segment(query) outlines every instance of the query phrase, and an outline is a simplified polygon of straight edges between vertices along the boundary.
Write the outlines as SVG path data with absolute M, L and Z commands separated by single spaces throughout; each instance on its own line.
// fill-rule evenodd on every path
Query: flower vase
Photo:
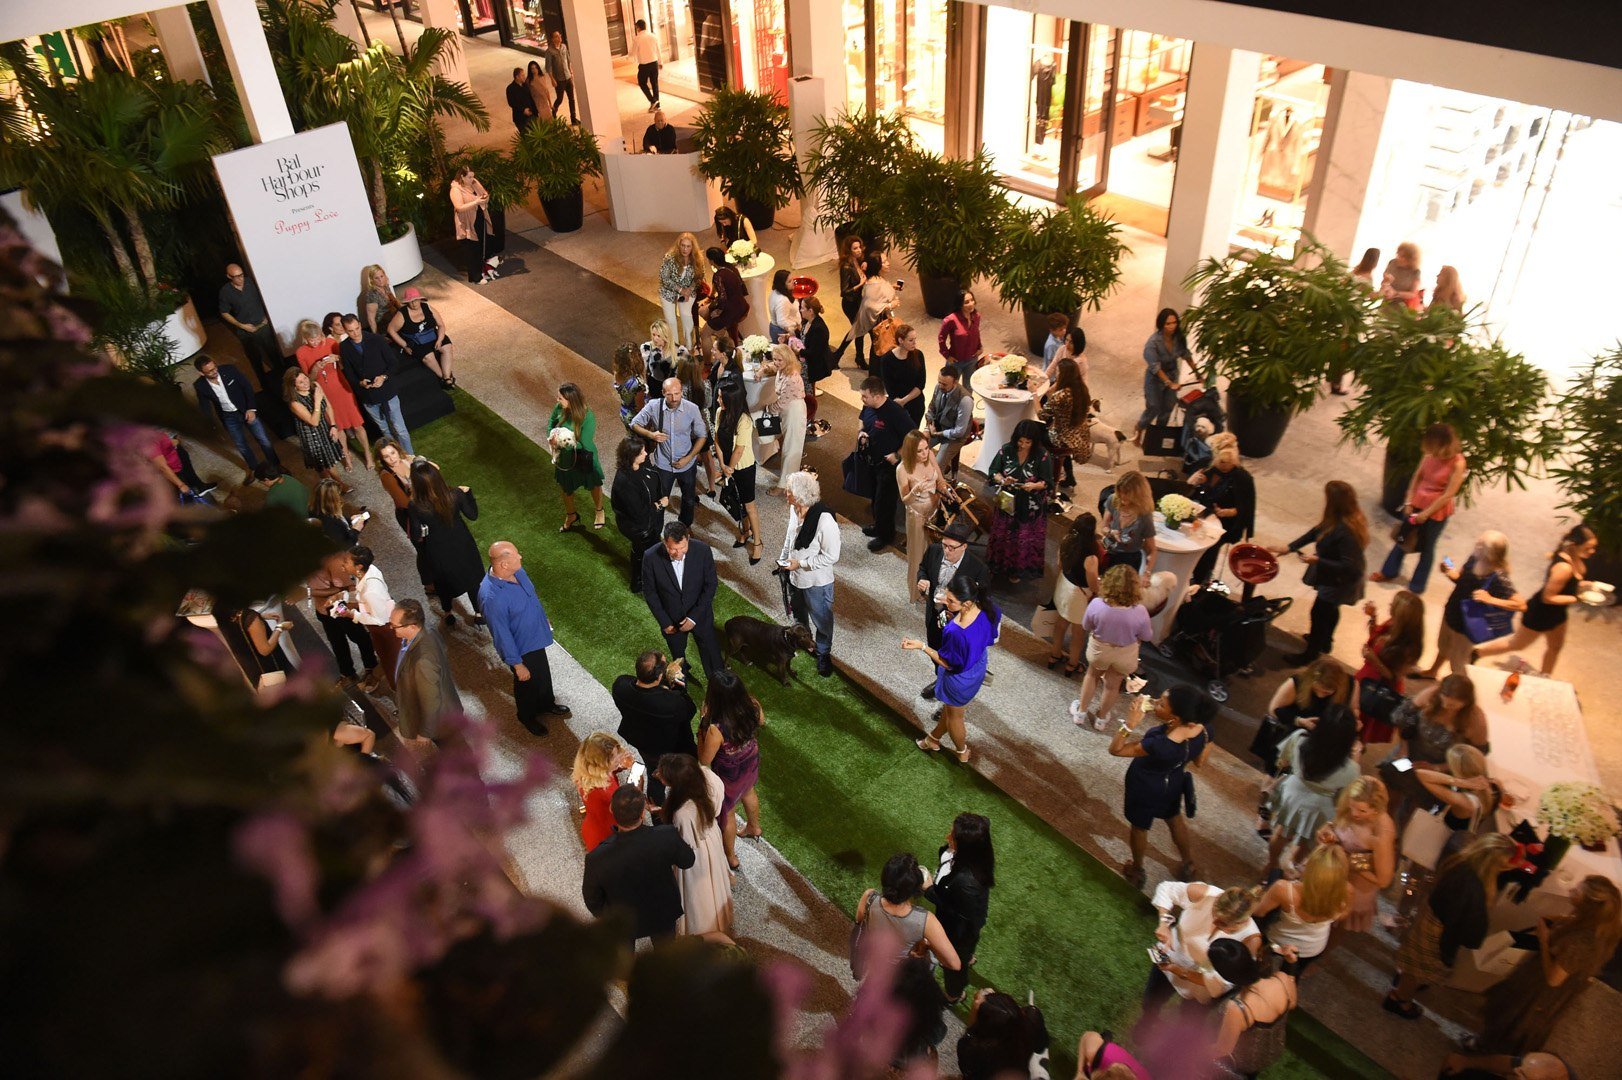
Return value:
M 1540 868 L 1549 873 L 1553 873 L 1572 846 L 1572 842 L 1569 838 L 1551 833 L 1547 837 L 1544 842 L 1542 857 L 1539 861 Z

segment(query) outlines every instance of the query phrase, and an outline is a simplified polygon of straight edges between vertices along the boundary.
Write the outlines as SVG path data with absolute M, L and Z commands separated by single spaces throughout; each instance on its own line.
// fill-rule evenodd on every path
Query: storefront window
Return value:
M 852 101 L 873 110 L 903 115 L 924 148 L 937 153 L 945 151 L 946 77 L 948 42 L 948 0 L 844 0 L 847 86 L 866 88 L 865 101 Z
M 1232 243 L 1237 248 L 1273 250 L 1292 258 L 1305 216 L 1307 196 L 1323 126 L 1328 93 L 1324 66 L 1272 56 L 1264 58 L 1253 110 L 1247 170 Z
M 787 105 L 789 73 L 785 7 L 782 0 L 737 0 L 740 6 L 747 4 L 750 26 L 745 29 L 740 18 L 740 38 L 749 42 L 749 47 L 743 50 L 743 84 L 757 91 L 773 93 L 783 105 Z
M 503 0 L 507 22 L 507 45 L 535 53 L 543 48 L 550 32 L 555 29 L 562 30 L 561 16 L 546 9 L 554 5 L 545 5 L 539 0 Z
M 998 169 L 1015 187 L 1052 198 L 1056 193 L 1060 171 L 1070 21 L 1044 15 L 1032 15 L 1001 7 L 987 8 L 986 37 L 987 62 L 983 111 L 983 142 Z

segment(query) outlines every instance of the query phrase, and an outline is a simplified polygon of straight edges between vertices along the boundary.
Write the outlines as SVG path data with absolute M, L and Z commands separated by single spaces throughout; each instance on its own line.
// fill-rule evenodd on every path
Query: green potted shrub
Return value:
M 969 285 L 978 274 L 990 268 L 1011 202 L 987 151 L 982 147 L 972 159 L 953 159 L 926 152 L 908 153 L 872 205 L 875 217 L 884 222 L 893 239 L 908 253 L 915 265 L 926 311 L 932 317 L 943 318 L 957 307 L 957 293 Z
M 822 119 L 813 133 L 805 180 L 806 189 L 816 192 L 819 202 L 814 224 L 832 230 L 838 240 L 853 232 L 862 238 L 868 250 L 882 250 L 886 236 L 885 222 L 873 211 L 873 203 L 900 163 L 918 151 L 916 139 L 904 118 L 896 114 L 859 112 L 842 114 L 837 120 Z
M 1317 400 L 1321 384 L 1331 369 L 1339 370 L 1365 330 L 1375 302 L 1368 290 L 1350 276 L 1347 266 L 1308 233 L 1301 238 L 1294 261 L 1273 252 L 1205 259 L 1186 276 L 1183 286 L 1198 295 L 1198 302 L 1183 313 L 1182 326 L 1215 373 L 1228 379 L 1227 420 L 1247 457 L 1266 457 L 1277 449 L 1292 417 L 1308 408 Z
M 1120 259 L 1130 249 L 1120 240 L 1118 223 L 1098 213 L 1081 196 L 1072 196 L 1064 206 L 1032 210 L 1011 207 L 1005 219 L 991 268 L 1004 304 L 1022 309 L 1029 348 L 1039 354 L 1047 336 L 1046 316 L 1055 312 L 1069 315 L 1074 326 L 1083 308 L 1098 310 L 1104 297 L 1118 285 L 1121 276 Z
M 1550 470 L 1566 497 L 1561 505 L 1579 515 L 1594 531 L 1600 548 L 1589 562 L 1589 578 L 1615 583 L 1622 574 L 1622 468 L 1622 340 L 1577 372 L 1565 392 L 1554 400 L 1554 421 L 1546 429 L 1550 439 Z
M 602 159 L 595 136 L 583 126 L 572 125 L 558 118 L 533 123 L 515 139 L 511 159 L 519 175 L 533 183 L 553 231 L 561 233 L 579 230 L 583 221 L 583 183 L 585 178 L 602 176 Z
M 699 157 L 698 170 L 703 176 L 716 182 L 724 196 L 733 200 L 741 214 L 746 215 L 759 233 L 773 225 L 776 210 L 784 207 L 803 190 L 793 144 L 789 112 L 771 93 L 724 89 L 716 93 L 695 118 L 694 142 Z
M 1543 429 L 1549 387 L 1546 374 L 1487 335 L 1480 325 L 1441 305 L 1419 314 L 1397 305 L 1383 306 L 1351 358 L 1361 388 L 1355 403 L 1337 419 L 1344 439 L 1362 447 L 1378 441 L 1385 446 L 1382 506 L 1394 513 L 1421 458 L 1420 441 L 1425 428 L 1440 421 L 1453 425 L 1470 468 L 1459 496 L 1468 505 L 1474 489 L 1501 482 L 1512 488 L 1525 488 L 1524 477 L 1544 461 L 1549 451 Z

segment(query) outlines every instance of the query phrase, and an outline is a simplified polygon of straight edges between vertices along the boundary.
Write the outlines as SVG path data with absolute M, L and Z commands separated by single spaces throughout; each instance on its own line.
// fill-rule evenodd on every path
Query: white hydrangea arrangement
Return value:
M 1164 496 L 1159 501 L 1158 508 L 1164 517 L 1169 527 L 1176 528 L 1182 524 L 1195 518 L 1199 512 L 1200 506 L 1184 496 L 1172 493 Z
M 1023 356 L 1017 355 L 1008 355 L 997 361 L 998 367 L 1002 374 L 1004 386 L 1010 388 L 1021 389 L 1027 385 L 1028 377 L 1027 362 Z
M 746 363 L 762 363 L 764 357 L 770 354 L 772 346 L 768 338 L 762 335 L 747 335 L 739 346 Z
M 758 254 L 758 249 L 755 243 L 746 239 L 740 239 L 731 243 L 727 250 L 727 261 L 745 268 L 751 267 Z
M 1599 845 L 1622 831 L 1615 808 L 1600 788 L 1591 784 L 1571 781 L 1553 783 L 1541 793 L 1536 821 L 1548 828 L 1551 835 L 1560 836 L 1580 845 Z

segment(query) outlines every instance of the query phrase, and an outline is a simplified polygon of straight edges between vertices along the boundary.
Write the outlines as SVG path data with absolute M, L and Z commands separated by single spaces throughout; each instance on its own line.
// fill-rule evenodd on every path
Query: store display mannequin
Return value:
M 1057 72 L 1055 63 L 1051 59 L 1043 57 L 1037 60 L 1032 69 L 1032 74 L 1035 90 L 1034 114 L 1035 120 L 1034 141 L 1037 146 L 1043 144 L 1049 127 L 1053 90 Z
M 1301 161 L 1301 153 L 1305 135 L 1304 126 L 1295 119 L 1292 108 L 1286 106 L 1273 111 L 1267 123 L 1261 160 L 1260 183 L 1269 187 L 1292 191 L 1298 186 Z

